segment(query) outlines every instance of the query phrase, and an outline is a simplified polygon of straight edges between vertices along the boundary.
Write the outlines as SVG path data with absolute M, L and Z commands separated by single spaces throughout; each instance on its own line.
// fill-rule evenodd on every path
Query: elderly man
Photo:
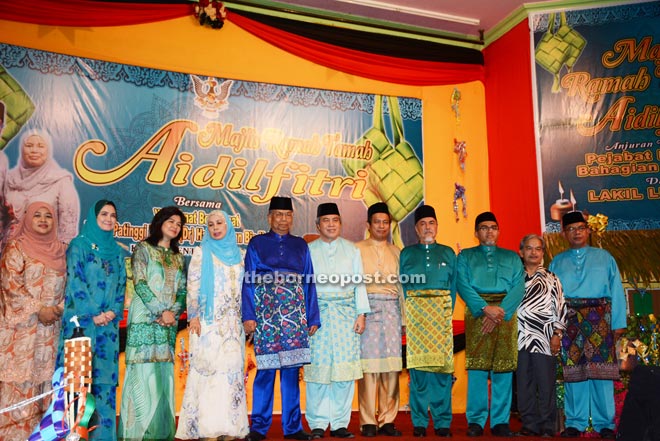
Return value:
M 363 377 L 360 359 L 360 335 L 364 332 L 366 315 L 370 310 L 365 285 L 358 280 L 363 274 L 362 260 L 359 251 L 352 242 L 340 237 L 342 221 L 336 203 L 325 203 L 318 206 L 316 223 L 320 238 L 310 243 L 309 247 L 314 267 L 319 307 L 323 326 L 310 340 L 312 355 L 311 364 L 304 367 L 306 386 L 306 417 L 314 439 L 323 438 L 325 430 L 330 425 L 330 436 L 341 438 L 351 438 L 355 436 L 347 430 L 349 423 L 356 379 Z
M 490 425 L 492 435 L 508 437 L 515 435 L 510 431 L 509 423 L 512 394 L 512 378 L 517 362 L 517 328 L 516 311 L 524 295 L 524 271 L 519 257 L 515 252 L 497 247 L 499 228 L 495 215 L 491 212 L 485 212 L 478 215 L 475 221 L 475 235 L 479 241 L 479 246 L 462 250 L 457 259 L 457 288 L 467 307 L 465 314 L 466 342 L 466 368 L 468 372 L 467 417 L 468 425 L 467 436 L 482 436 L 484 427 L 489 415 L 488 390 L 488 378 L 490 374 L 491 382 Z
M 310 362 L 311 354 L 308 337 L 314 335 L 320 324 L 316 290 L 313 280 L 313 265 L 307 244 L 304 240 L 289 233 L 293 222 L 293 209 L 291 199 L 286 197 L 273 197 L 269 204 L 268 220 L 271 228 L 268 233 L 256 236 L 249 242 L 245 258 L 245 277 L 242 292 L 242 314 L 246 335 L 253 336 L 257 366 L 257 372 L 253 387 L 253 402 L 251 430 L 247 437 L 247 441 L 259 441 L 265 438 L 272 422 L 275 371 L 280 370 L 280 383 L 282 402 L 282 416 L 283 432 L 286 439 L 306 440 L 311 439 L 311 435 L 303 431 L 300 408 L 299 367 Z
M 450 428 L 452 417 L 451 392 L 454 368 L 452 319 L 456 288 L 456 257 L 453 249 L 435 242 L 438 225 L 434 208 L 428 205 L 421 205 L 414 213 L 415 229 L 420 243 L 403 248 L 400 258 L 400 271 L 405 299 L 407 358 L 407 366 L 410 377 L 410 405 L 413 427 L 413 436 L 424 438 L 429 421 L 429 409 L 432 417 L 435 435 L 442 437 L 451 437 Z M 417 280 L 421 275 L 424 280 Z
M 516 374 L 518 407 L 523 426 L 519 434 L 526 436 L 536 436 L 553 437 L 555 433 L 556 413 L 556 395 L 555 391 L 556 371 L 556 357 L 560 349 L 562 336 L 565 329 L 566 315 L 562 286 L 557 277 L 542 266 L 545 247 L 544 238 L 531 233 L 521 240 L 519 253 L 522 259 L 525 270 L 525 294 L 517 312 L 518 324 L 518 365 Z
M 588 245 L 590 232 L 582 212 L 574 211 L 564 215 L 562 219 L 563 233 L 569 244 L 570 249 L 557 255 L 548 268 L 558 276 L 562 284 L 568 309 L 568 320 L 567 331 L 562 340 L 562 358 L 565 392 L 566 429 L 562 433 L 562 437 L 577 437 L 588 428 L 590 417 L 594 428 L 605 439 L 614 439 L 614 417 L 615 413 L 613 380 L 618 379 L 619 374 L 615 351 L 615 340 L 624 333 L 626 326 L 626 301 L 617 264 L 611 254 L 601 248 L 593 248 Z
M 366 329 L 361 338 L 361 358 L 364 377 L 358 381 L 358 394 L 361 432 L 364 437 L 373 437 L 379 434 L 389 436 L 401 436 L 401 432 L 394 425 L 399 405 L 399 375 L 402 368 L 402 321 L 401 314 L 402 292 L 398 282 L 400 250 L 388 242 L 391 218 L 386 203 L 380 202 L 369 206 L 367 224 L 370 237 L 356 244 L 361 253 L 365 275 L 374 281 L 366 285 L 371 311 L 366 322 Z

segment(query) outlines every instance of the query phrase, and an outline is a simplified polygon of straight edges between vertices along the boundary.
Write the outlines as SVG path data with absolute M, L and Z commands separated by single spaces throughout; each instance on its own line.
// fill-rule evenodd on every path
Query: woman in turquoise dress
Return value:
M 66 252 L 67 276 L 62 332 L 58 357 L 60 367 L 63 363 L 63 339 L 71 338 L 75 325 L 70 321 L 73 316 L 77 316 L 86 336 L 91 338 L 93 357 L 92 387 L 91 391 L 96 400 L 96 411 L 90 422 L 89 427 L 96 425 L 96 429 L 90 432 L 90 441 L 113 441 L 117 440 L 116 429 L 116 389 L 118 384 L 119 324 L 123 317 L 126 277 L 125 264 L 126 252 L 114 239 L 114 229 L 117 219 L 116 204 L 107 200 L 100 200 L 90 208 L 81 233 L 72 240 Z
M 156 214 L 150 225 L 148 238 L 136 246 L 131 262 L 135 294 L 129 307 L 126 350 L 126 371 L 122 395 L 119 428 L 119 439 L 127 441 L 158 440 L 173 440 L 175 433 L 174 377 L 174 351 L 179 316 L 185 307 L 186 289 L 186 276 L 183 256 L 179 251 L 178 244 L 186 218 L 177 207 L 164 207 Z

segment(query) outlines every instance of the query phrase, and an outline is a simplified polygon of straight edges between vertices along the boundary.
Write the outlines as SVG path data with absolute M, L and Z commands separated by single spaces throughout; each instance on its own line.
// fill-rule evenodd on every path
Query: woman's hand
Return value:
M 366 323 L 366 318 L 364 314 L 360 314 L 356 320 L 354 324 L 354 332 L 360 335 L 365 331 Z
M 165 310 L 161 315 L 156 322 L 162 326 L 172 326 L 176 325 L 176 318 L 173 312 L 168 310 Z
M 195 334 L 199 336 L 201 332 L 201 325 L 200 321 L 198 317 L 194 317 L 196 318 L 191 319 L 188 324 L 189 330 L 190 333 Z
M 38 315 L 38 319 L 40 323 L 47 326 L 51 325 L 61 318 L 60 317 L 57 312 L 58 312 L 57 307 L 53 306 L 44 306 L 39 310 Z
M 561 339 L 558 334 L 554 334 L 551 339 L 550 342 L 550 346 L 552 355 L 558 355 L 561 347 Z
M 106 326 L 109 322 L 108 317 L 107 317 L 105 312 L 103 312 L 98 315 L 93 317 L 93 321 L 96 326 Z

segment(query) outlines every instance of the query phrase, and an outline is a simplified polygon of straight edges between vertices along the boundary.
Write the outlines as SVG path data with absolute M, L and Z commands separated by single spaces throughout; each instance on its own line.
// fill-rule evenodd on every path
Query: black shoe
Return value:
M 544 429 L 543 431 L 542 429 L 541 436 L 544 438 L 554 438 L 556 433 L 554 429 Z
M 386 423 L 378 429 L 378 434 L 387 436 L 398 437 L 402 436 L 402 432 L 396 429 L 393 423 Z
M 307 441 L 312 439 L 312 435 L 302 430 L 299 431 L 291 434 L 285 435 L 284 436 L 285 439 L 291 439 L 301 441 Z
M 493 427 L 491 427 L 491 433 L 493 436 L 502 437 L 512 437 L 516 435 L 510 430 L 510 429 L 508 424 L 498 424 Z
M 344 438 L 354 438 L 354 434 L 350 432 L 345 428 L 341 428 L 336 430 L 331 430 L 330 433 L 331 437 Z
M 258 432 L 254 431 L 250 431 L 248 435 L 246 436 L 245 441 L 260 441 L 265 440 L 266 436 Z
M 422 427 L 414 427 L 413 432 L 413 436 L 416 437 L 425 437 L 426 435 L 426 428 Z
M 361 430 L 362 436 L 367 437 L 375 437 L 377 434 L 377 425 L 367 424 L 362 426 Z
M 532 436 L 537 436 L 540 434 L 539 433 L 524 426 L 523 426 L 518 433 L 521 436 L 527 436 L 531 437 Z
M 451 437 L 452 435 L 449 428 L 435 428 L 434 431 L 436 436 L 443 437 Z
M 615 432 L 612 430 L 608 428 L 604 428 L 599 432 L 602 439 L 615 439 L 616 437 Z
M 579 430 L 573 427 L 568 427 L 563 431 L 561 433 L 561 437 L 564 438 L 575 438 L 580 437 L 581 433 Z
M 469 423 L 468 425 L 468 429 L 466 433 L 467 437 L 478 437 L 483 435 L 483 429 L 479 424 L 473 423 Z
M 320 439 L 324 437 L 325 431 L 324 429 L 313 429 L 311 433 L 312 435 L 312 439 Z

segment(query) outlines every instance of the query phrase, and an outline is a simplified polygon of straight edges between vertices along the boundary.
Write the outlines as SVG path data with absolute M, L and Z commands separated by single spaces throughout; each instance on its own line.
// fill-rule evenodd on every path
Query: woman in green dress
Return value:
M 185 307 L 186 279 L 183 256 L 179 251 L 178 244 L 185 221 L 185 215 L 176 207 L 164 207 L 154 216 L 149 229 L 149 237 L 135 247 L 131 262 L 135 295 L 129 307 L 126 350 L 126 371 L 122 395 L 119 428 L 119 439 L 127 441 L 156 440 L 173 440 L 175 433 L 174 377 L 174 350 L 179 316 Z

